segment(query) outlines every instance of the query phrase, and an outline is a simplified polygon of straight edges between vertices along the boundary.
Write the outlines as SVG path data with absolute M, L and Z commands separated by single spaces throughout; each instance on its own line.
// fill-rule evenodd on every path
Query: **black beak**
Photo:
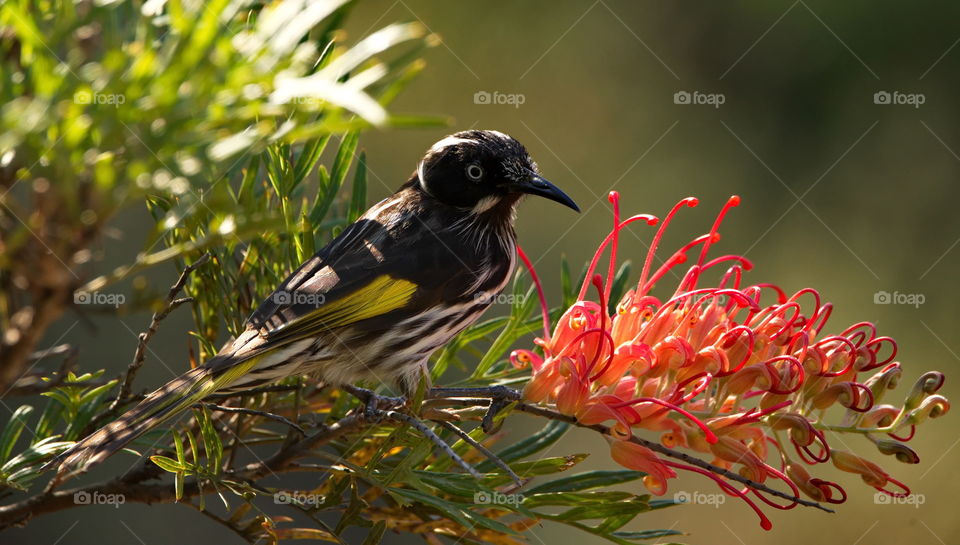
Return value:
M 539 196 L 549 199 L 564 205 L 580 213 L 579 208 L 573 200 L 556 186 L 547 180 L 536 174 L 531 172 L 527 178 L 523 180 L 509 183 L 506 187 L 510 191 Z

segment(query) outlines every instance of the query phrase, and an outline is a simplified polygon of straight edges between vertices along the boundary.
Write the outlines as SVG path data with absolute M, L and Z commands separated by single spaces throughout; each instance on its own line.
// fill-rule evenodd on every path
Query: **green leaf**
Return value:
M 302 182 L 313 170 L 320 158 L 330 138 L 330 134 L 326 134 L 317 138 L 312 139 L 305 144 L 298 158 L 293 171 L 293 178 L 296 184 Z
M 571 508 L 558 515 L 551 515 L 549 518 L 560 521 L 574 521 L 604 519 L 613 516 L 635 515 L 650 509 L 649 504 L 638 497 L 630 500 L 620 501 L 616 503 L 604 503 L 593 505 L 584 505 Z
M 388 491 L 391 495 L 403 497 L 421 504 L 429 506 L 437 510 L 443 515 L 468 528 L 472 528 L 476 525 L 499 532 L 514 535 L 519 535 L 513 529 L 500 522 L 473 512 L 464 504 L 453 502 L 414 490 L 395 488 L 390 487 Z
M 623 491 L 600 491 L 598 492 L 578 492 L 534 493 L 524 492 L 524 505 L 530 508 L 544 506 L 579 506 L 597 504 L 613 503 L 626 500 L 636 495 Z
M 26 424 L 26 420 L 31 416 L 34 410 L 32 406 L 26 405 L 22 405 L 15 410 L 9 422 L 0 435 L 0 464 L 7 461 Z
M 171 458 L 160 455 L 155 455 L 150 457 L 150 460 L 166 472 L 176 473 L 185 471 L 187 468 Z
M 636 480 L 646 475 L 642 472 L 627 470 L 597 470 L 561 478 L 536 486 L 526 491 L 530 495 L 554 492 L 564 492 L 579 491 L 619 484 Z
M 565 471 L 573 467 L 581 462 L 588 457 L 588 454 L 582 453 L 564 456 L 544 458 L 537 460 L 518 462 L 509 465 L 520 476 L 525 477 L 551 474 Z M 502 476 L 504 479 L 509 477 Z
M 543 450 L 550 446 L 560 439 L 570 427 L 568 423 L 551 420 L 539 431 L 531 436 L 512 445 L 496 454 L 500 459 L 506 462 L 511 462 L 525 458 Z M 497 466 L 488 460 L 477 465 L 478 471 L 489 471 Z
M 353 181 L 351 199 L 347 214 L 347 222 L 355 222 L 366 210 L 366 197 L 367 183 L 366 176 L 367 172 L 366 163 L 366 153 L 361 151 L 358 161 Z

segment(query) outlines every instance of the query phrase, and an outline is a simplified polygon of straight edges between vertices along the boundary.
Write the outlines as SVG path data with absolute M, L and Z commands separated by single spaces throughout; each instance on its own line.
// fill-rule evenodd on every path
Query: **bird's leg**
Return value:
M 486 434 L 495 433 L 499 427 L 495 421 L 497 414 L 511 403 L 518 401 L 522 398 L 518 391 L 502 385 L 497 386 L 466 388 L 431 388 L 428 392 L 426 398 L 431 399 L 460 398 L 489 400 L 489 407 L 480 425 Z
M 457 435 L 465 442 L 470 445 L 510 476 L 519 489 L 524 486 L 525 481 L 518 476 L 509 466 L 509 465 L 500 458 L 481 443 L 473 439 L 468 433 L 449 422 L 441 420 L 435 420 L 438 424 Z
M 446 443 L 424 422 L 410 415 L 394 410 L 385 410 L 375 409 L 383 417 L 407 424 L 417 430 L 431 441 L 439 449 L 473 477 L 478 480 L 482 479 L 484 476 L 460 456 Z
M 479 480 L 483 478 L 481 474 L 461 457 L 447 444 L 424 422 L 413 416 L 397 410 L 404 407 L 407 402 L 407 397 L 390 397 L 377 395 L 371 390 L 351 385 L 343 385 L 342 389 L 360 400 L 364 405 L 364 416 L 372 421 L 378 422 L 384 419 L 392 420 L 406 424 L 417 430 L 431 441 L 439 449 L 475 478 Z
M 348 393 L 359 399 L 364 405 L 365 416 L 372 419 L 376 419 L 384 415 L 384 411 L 390 410 L 401 407 L 407 403 L 406 397 L 396 397 L 382 396 L 375 393 L 371 390 L 351 385 L 343 385 L 341 388 Z

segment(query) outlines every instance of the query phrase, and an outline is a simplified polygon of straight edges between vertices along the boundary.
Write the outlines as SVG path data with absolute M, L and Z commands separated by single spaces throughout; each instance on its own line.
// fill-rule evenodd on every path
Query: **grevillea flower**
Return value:
M 676 469 L 692 470 L 713 479 L 725 493 L 743 498 L 760 517 L 762 527 L 769 529 L 771 523 L 753 500 L 753 496 L 774 507 L 788 510 L 797 504 L 777 504 L 752 487 L 739 488 L 723 476 L 662 457 L 650 449 L 629 441 L 635 433 L 654 432 L 665 447 L 687 449 L 704 454 L 715 466 L 735 471 L 756 484 L 782 480 L 796 497 L 802 494 L 817 502 L 842 503 L 848 495 L 838 484 L 818 477 L 829 461 L 838 470 L 859 474 L 867 485 L 893 496 L 907 496 L 911 490 L 876 463 L 827 443 L 826 431 L 864 436 L 878 451 L 906 463 L 920 463 L 917 455 L 907 444 L 921 421 L 947 413 L 950 402 L 936 393 L 945 381 L 942 372 L 925 373 L 900 405 L 882 404 L 901 376 L 895 340 L 878 334 L 875 325 L 862 321 L 832 334 L 826 325 L 834 307 L 810 287 L 791 295 L 773 283 L 745 284 L 743 277 L 753 266 L 744 256 L 728 255 L 707 259 L 711 246 L 719 240 L 719 226 L 729 210 L 739 204 L 739 197 L 730 197 L 708 232 L 670 254 L 656 270 L 653 261 L 666 228 L 681 208 L 697 206 L 696 198 L 683 199 L 666 216 L 652 240 L 637 285 L 620 299 L 613 312 L 609 312 L 620 230 L 638 220 L 655 226 L 659 219 L 645 214 L 620 220 L 618 194 L 610 193 L 615 226 L 596 251 L 576 302 L 565 311 L 551 334 L 544 302 L 544 337 L 535 341 L 543 353 L 518 349 L 510 355 L 515 366 L 532 368 L 532 375 L 523 392 L 526 401 L 554 405 L 559 412 L 576 417 L 581 424 L 609 424 L 612 456 L 621 466 L 646 472 L 645 485 L 656 495 L 664 495 Z M 673 293 L 662 299 L 650 293 L 656 284 L 691 259 L 695 256 Z M 595 273 L 602 255 L 609 246 L 609 263 L 605 277 Z M 710 273 L 720 280 L 709 287 L 701 287 L 701 278 Z M 593 287 L 597 300 L 587 298 Z

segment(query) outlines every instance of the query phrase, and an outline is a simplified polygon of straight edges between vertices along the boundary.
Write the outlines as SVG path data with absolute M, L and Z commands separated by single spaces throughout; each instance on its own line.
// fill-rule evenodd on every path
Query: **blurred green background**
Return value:
M 360 143 L 367 151 L 371 202 L 387 195 L 410 175 L 423 151 L 446 132 L 470 128 L 500 129 L 526 144 L 545 176 L 569 192 L 585 212 L 578 216 L 547 202 L 525 202 L 517 224 L 521 242 L 545 279 L 548 298 L 559 293 L 558 271 L 561 254 L 577 265 L 587 259 L 612 222 L 606 192 L 620 190 L 625 213 L 663 213 L 683 196 L 698 196 L 701 206 L 681 212 L 663 247 L 668 250 L 705 230 L 728 195 L 739 194 L 744 203 L 729 215 L 717 253 L 743 253 L 757 265 L 746 281 L 778 283 L 790 292 L 811 285 L 836 306 L 829 331 L 866 319 L 898 340 L 905 371 L 900 393 L 928 368 L 948 373 L 945 396 L 959 398 L 956 281 L 960 260 L 960 218 L 955 212 L 960 191 L 960 133 L 956 95 L 960 84 L 960 5 L 886 2 L 743 2 L 731 3 L 603 1 L 445 2 L 385 0 L 360 2 L 349 22 L 349 39 L 355 40 L 390 21 L 419 20 L 444 41 L 427 53 L 428 68 L 400 97 L 392 110 L 450 114 L 456 120 L 451 130 L 369 132 Z M 676 528 L 691 533 L 678 540 L 693 544 L 960 543 L 960 520 L 956 515 L 960 429 L 949 417 L 924 425 L 911 443 L 920 453 L 922 464 L 911 467 L 881 456 L 865 441 L 843 438 L 846 448 L 875 460 L 914 489 L 923 506 L 875 504 L 873 489 L 828 467 L 821 472 L 845 486 L 851 498 L 832 515 L 803 508 L 782 512 L 767 508 L 775 529 L 765 533 L 748 507 L 730 498 L 723 506 L 689 505 L 639 516 L 631 528 Z M 240 541 L 196 512 L 175 506 L 125 505 L 122 521 L 111 506 L 92 506 L 56 513 L 0 537 L 0 542 L 30 544 L 113 542 L 154 544 Z M 84 367 L 106 367 L 111 375 L 126 367 L 148 315 L 124 319 L 129 328 L 94 318 L 91 325 L 51 331 L 51 339 L 82 344 Z M 154 342 L 138 387 L 157 385 L 171 376 L 158 361 L 181 362 L 185 354 L 187 315 L 171 317 Z M 102 272 L 127 261 L 141 248 L 147 223 L 140 213 L 127 213 L 117 221 L 123 237 L 106 246 Z M 588 468 L 613 468 L 602 440 L 591 433 L 571 433 L 552 454 L 592 450 Z M 592 542 L 587 535 L 547 524 L 530 532 L 531 543 Z M 641 260 L 653 231 L 639 227 L 624 237 L 622 256 Z M 683 475 L 668 492 L 715 492 L 714 484 L 702 478 Z M 923 305 L 875 304 L 877 292 L 923 295 Z M 176 273 L 171 266 L 146 276 L 160 287 L 171 283 Z M 684 104 L 680 92 L 711 102 L 723 104 Z M 521 432 L 530 420 L 517 414 L 511 421 Z M 400 537 L 388 535 L 384 543 L 401 543 Z

